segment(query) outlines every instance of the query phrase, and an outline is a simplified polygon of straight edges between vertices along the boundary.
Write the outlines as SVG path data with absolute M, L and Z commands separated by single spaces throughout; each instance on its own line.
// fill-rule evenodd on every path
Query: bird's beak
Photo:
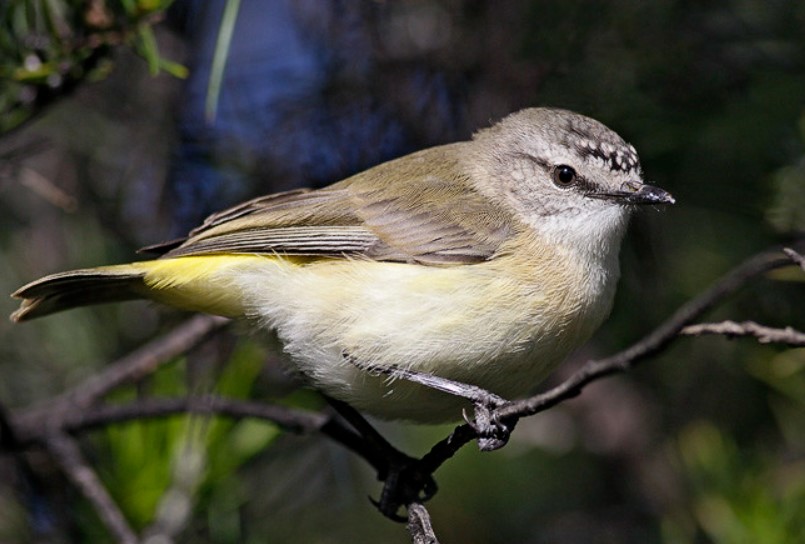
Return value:
M 658 187 L 638 182 L 628 182 L 623 184 L 622 188 L 618 191 L 595 193 L 590 195 L 597 198 L 616 201 L 625 205 L 667 205 L 676 203 L 674 197 L 668 192 Z

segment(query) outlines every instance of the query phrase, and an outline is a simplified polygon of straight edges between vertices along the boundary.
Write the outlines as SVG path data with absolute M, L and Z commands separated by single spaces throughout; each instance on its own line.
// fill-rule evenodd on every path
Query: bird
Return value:
M 395 368 L 475 386 L 508 400 L 530 393 L 573 351 L 588 340 L 610 313 L 620 272 L 619 250 L 631 214 L 637 207 L 674 204 L 670 193 L 645 182 L 636 149 L 599 121 L 565 109 L 524 108 L 473 134 L 471 139 L 425 149 L 376 166 L 318 190 L 299 189 L 260 197 L 211 215 L 184 238 L 145 248 L 159 256 L 150 260 L 57 273 L 29 283 L 12 294 L 22 302 L 10 319 L 21 322 L 79 306 L 144 298 L 178 308 L 245 320 L 258 330 L 271 331 L 283 343 L 288 369 L 314 388 L 361 411 L 382 418 L 432 423 L 459 419 L 468 401 L 443 391 L 394 377 Z

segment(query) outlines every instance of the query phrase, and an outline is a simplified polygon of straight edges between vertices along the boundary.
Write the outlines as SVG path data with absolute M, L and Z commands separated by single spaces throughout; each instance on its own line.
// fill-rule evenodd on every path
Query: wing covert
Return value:
M 512 217 L 480 195 L 466 177 L 456 179 L 462 175 L 455 143 L 422 151 L 375 167 L 326 188 L 317 190 L 297 190 L 260 197 L 212 215 L 190 233 L 187 239 L 149 248 L 167 250 L 163 257 L 224 253 L 268 253 L 336 257 L 363 255 L 374 260 L 442 264 L 469 264 L 491 259 L 510 235 L 513 223 Z

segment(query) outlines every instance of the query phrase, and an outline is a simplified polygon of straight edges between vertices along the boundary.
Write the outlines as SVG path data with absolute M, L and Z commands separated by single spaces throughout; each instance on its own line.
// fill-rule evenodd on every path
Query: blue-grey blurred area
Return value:
M 191 68 L 179 109 L 179 140 L 170 177 L 177 235 L 196 224 L 207 214 L 249 196 L 298 187 L 319 187 L 414 150 L 456 139 L 461 133 L 464 105 L 460 73 L 446 65 L 421 61 L 430 53 L 444 44 L 452 24 L 446 11 L 432 6 L 399 6 L 392 2 L 298 2 L 283 0 L 242 2 L 238 10 L 217 99 L 210 103 L 210 82 L 214 56 L 218 47 L 226 0 L 207 1 L 190 0 L 176 3 L 170 19 L 185 34 L 190 47 L 188 63 Z

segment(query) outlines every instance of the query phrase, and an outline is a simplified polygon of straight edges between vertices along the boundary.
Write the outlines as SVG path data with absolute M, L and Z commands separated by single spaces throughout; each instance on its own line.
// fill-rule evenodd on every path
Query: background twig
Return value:
M 783 251 L 793 261 L 801 267 L 805 272 L 805 257 L 801 254 L 791 248 L 784 248 Z
M 18 444 L 28 444 L 47 440 L 49 431 L 55 423 L 60 431 L 75 433 L 109 425 L 133 420 L 159 418 L 183 414 L 212 415 L 241 419 L 246 418 L 253 418 L 271 422 L 288 431 L 295 432 L 317 432 L 331 419 L 325 414 L 299 410 L 258 402 L 254 402 L 210 396 L 201 397 L 169 398 L 149 398 L 124 404 L 94 406 L 91 411 L 73 412 L 50 425 L 40 426 L 38 420 L 27 418 L 19 418 L 14 425 Z
M 92 505 L 102 521 L 116 540 L 122 544 L 134 544 L 138 542 L 138 538 L 96 473 L 85 460 L 75 439 L 64 433 L 57 431 L 49 434 L 46 443 L 48 449 L 63 471 L 84 496 Z
M 752 336 L 762 343 L 775 343 L 786 344 L 790 346 L 805 346 L 805 334 L 790 327 L 780 328 L 767 327 L 751 321 L 737 322 L 729 320 L 717 323 L 701 323 L 687 326 L 680 331 L 680 335 L 697 336 L 708 334 L 723 335 L 728 337 L 745 336 Z
M 86 409 L 114 389 L 126 383 L 131 383 L 151 374 L 162 365 L 181 355 L 205 340 L 208 336 L 230 322 L 226 319 L 207 315 L 197 315 L 183 323 L 164 336 L 156 339 L 109 365 L 100 372 L 70 390 L 28 410 L 20 416 L 20 423 L 30 428 L 45 424 L 54 425 L 54 419 L 60 418 L 64 420 L 76 417 L 81 417 Z

